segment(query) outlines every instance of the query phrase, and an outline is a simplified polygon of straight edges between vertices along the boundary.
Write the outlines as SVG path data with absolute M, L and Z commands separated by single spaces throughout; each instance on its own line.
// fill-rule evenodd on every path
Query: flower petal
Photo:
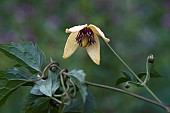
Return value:
M 75 39 L 78 34 L 78 32 L 73 32 L 75 33 L 71 33 L 68 38 L 65 46 L 64 51 L 63 57 L 64 59 L 67 58 L 73 54 L 78 47 L 78 45 L 76 41 L 76 39 Z
M 82 30 L 84 27 L 87 27 L 87 24 L 83 25 L 80 25 L 72 27 L 68 29 L 67 28 L 65 32 L 68 33 L 72 32 L 70 33 L 75 32 Z
M 111 40 L 107 38 L 106 38 L 104 34 L 97 26 L 90 24 L 89 26 L 91 30 L 92 28 L 92 31 L 96 34 L 100 36 L 105 40 L 103 41 L 109 42 Z
M 88 54 L 93 61 L 94 62 L 98 65 L 100 64 L 100 43 L 97 35 L 95 34 L 94 33 L 94 38 L 96 42 L 88 47 L 86 47 L 87 51 Z

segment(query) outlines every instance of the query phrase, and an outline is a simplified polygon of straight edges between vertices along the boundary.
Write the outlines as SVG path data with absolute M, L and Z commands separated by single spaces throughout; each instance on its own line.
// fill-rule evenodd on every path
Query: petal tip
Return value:
M 68 54 L 64 53 L 63 55 L 63 59 L 65 59 L 69 57 Z
M 68 27 L 65 31 L 66 33 L 70 33 Z
M 110 42 L 110 39 L 108 38 L 107 37 L 106 42 Z
M 100 65 L 100 62 L 97 62 L 99 63 L 95 63 L 98 65 Z
M 66 58 L 63 54 L 63 59 L 67 59 Z

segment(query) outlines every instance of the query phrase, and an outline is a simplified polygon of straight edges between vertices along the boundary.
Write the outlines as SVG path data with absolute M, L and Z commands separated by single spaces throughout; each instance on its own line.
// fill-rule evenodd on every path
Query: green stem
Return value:
M 86 84 L 89 85 L 101 88 L 106 89 L 112 90 L 122 93 L 132 96 L 137 98 L 148 102 L 161 107 L 163 108 L 168 112 L 170 112 L 169 109 L 169 107 L 161 103 L 159 103 L 150 99 L 144 97 L 130 92 L 117 88 L 105 85 L 93 83 L 91 82 L 85 81 Z
M 52 99 L 59 103 L 59 104 L 63 103 L 61 101 L 53 97 L 50 98 Z
M 56 62 L 52 62 L 50 63 L 44 68 L 43 72 L 39 71 L 39 75 L 40 73 L 41 75 L 37 80 L 31 81 L 34 82 L 38 81 L 46 77 L 45 74 L 45 73 L 50 66 L 54 64 L 56 64 L 57 68 L 58 67 L 58 63 Z M 48 76 L 47 75 L 47 77 L 48 77 Z
M 164 103 L 151 91 L 147 85 L 143 85 L 146 90 L 156 99 L 159 103 Z
M 65 87 L 64 81 L 63 78 L 63 74 L 61 72 L 60 75 L 61 82 L 64 92 L 68 98 L 70 98 Z
M 62 97 L 66 94 L 64 93 L 60 94 L 57 94 L 59 95 L 53 94 L 54 97 Z
M 135 73 L 124 61 L 113 49 L 110 45 L 106 42 L 107 45 L 110 49 L 117 57 L 127 68 L 137 79 L 140 83 L 144 83 L 143 82 Z M 143 85 L 146 90 L 160 103 L 162 103 L 162 101 L 149 89 L 150 88 L 146 86 L 148 85 Z
M 143 83 L 146 84 L 147 84 L 150 78 L 149 65 L 149 61 L 148 63 L 149 56 L 147 57 L 146 66 L 146 77 Z
M 71 83 L 73 86 L 73 92 L 74 90 L 73 94 L 73 98 L 76 94 L 76 87 L 74 83 L 71 79 L 69 79 Z
M 116 56 L 127 68 L 137 79 L 138 81 L 142 83 L 142 81 L 133 71 L 124 61 L 113 49 L 110 45 L 106 42 L 107 45 L 110 49 Z

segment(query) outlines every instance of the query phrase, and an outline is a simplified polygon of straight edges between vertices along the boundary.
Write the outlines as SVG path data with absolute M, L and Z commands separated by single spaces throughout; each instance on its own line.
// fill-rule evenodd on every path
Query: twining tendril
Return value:
M 57 102 L 62 105 L 65 104 L 66 104 L 68 103 L 64 101 L 69 97 L 69 101 L 71 99 L 69 95 L 72 91 L 73 89 L 73 96 L 72 96 L 73 98 L 76 94 L 76 87 L 73 81 L 68 76 L 68 73 L 63 70 L 65 69 L 61 69 L 58 64 L 57 62 L 52 62 L 46 66 L 43 71 L 41 77 L 38 78 L 38 80 L 48 77 L 48 74 L 46 77 L 45 73 L 50 67 L 51 65 L 56 64 L 56 66 L 60 71 L 59 77 L 60 77 L 61 82 L 64 92 L 61 94 L 53 94 L 53 96 L 55 96 L 50 98 L 54 100 Z M 85 81 L 85 84 L 88 85 L 97 87 L 106 89 L 111 90 L 122 93 L 129 95 L 130 95 L 137 98 L 148 102 L 161 107 L 165 109 L 166 111 L 170 113 L 170 108 L 169 106 L 162 103 L 163 102 L 158 102 L 145 97 L 141 96 L 137 94 L 131 93 L 133 92 L 128 92 L 128 91 L 113 87 L 105 85 L 99 84 L 98 84 L 91 82 Z M 122 61 L 123 62 L 124 62 L 125 66 L 127 66 L 130 71 L 135 74 L 123 60 L 120 58 Z M 63 76 L 64 76 L 68 77 L 67 80 L 65 85 L 64 80 Z M 58 100 L 57 98 L 59 97 L 63 97 L 63 100 Z M 145 87 L 148 91 L 150 90 L 146 85 Z M 108 43 L 109 48 L 112 49 L 110 45 Z M 140 82 L 143 83 L 143 82 L 140 78 Z M 71 84 L 71 86 L 70 85 L 68 82 L 72 83 Z M 71 90 L 70 86 L 71 87 L 73 87 Z M 66 98 L 64 98 L 65 96 L 66 94 Z M 66 84 L 66 88 L 65 86 Z M 152 93 L 151 91 L 150 93 Z M 152 95 L 154 95 L 153 93 Z

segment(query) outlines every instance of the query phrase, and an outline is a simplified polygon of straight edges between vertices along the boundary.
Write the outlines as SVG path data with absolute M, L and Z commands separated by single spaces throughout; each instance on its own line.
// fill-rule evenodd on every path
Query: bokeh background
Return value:
M 126 69 L 111 52 L 105 44 L 101 40 L 101 65 L 98 66 L 93 63 L 87 54 L 85 49 L 80 48 L 69 58 L 65 60 L 62 57 L 64 46 L 69 34 L 65 34 L 65 29 L 77 25 L 88 23 L 88 24 L 92 23 L 101 28 L 105 35 L 111 39 L 111 45 L 136 73 L 145 71 L 145 62 L 148 55 L 152 53 L 155 57 L 155 69 L 160 72 L 163 77 L 156 79 L 152 79 L 149 84 L 149 87 L 161 98 L 163 102 L 170 104 L 170 28 L 170 0 L 0 0 L 0 43 L 20 42 L 22 38 L 24 38 L 38 44 L 39 47 L 44 51 L 48 58 L 50 57 L 59 62 L 62 68 L 68 68 L 69 70 L 76 69 L 83 69 L 87 75 L 86 80 L 109 85 L 111 86 L 115 86 L 116 80 L 122 76 L 121 71 Z M 145 113 L 143 112 L 152 113 L 166 113 L 165 111 L 158 107 L 132 97 L 112 91 L 105 90 L 93 87 L 89 89 L 93 92 L 97 106 L 102 113 Z M 21 88 L 12 95 L 4 106 L 0 108 L 0 113 L 18 113 L 22 107 L 24 100 L 29 93 L 28 89 Z M 12 67 L 15 62 L 6 57 L 0 52 L 0 69 Z M 131 87 L 127 90 L 152 98 L 149 93 L 142 88 Z M 125 89 L 123 84 L 117 87 Z M 47 59 L 48 64 L 49 59 Z

